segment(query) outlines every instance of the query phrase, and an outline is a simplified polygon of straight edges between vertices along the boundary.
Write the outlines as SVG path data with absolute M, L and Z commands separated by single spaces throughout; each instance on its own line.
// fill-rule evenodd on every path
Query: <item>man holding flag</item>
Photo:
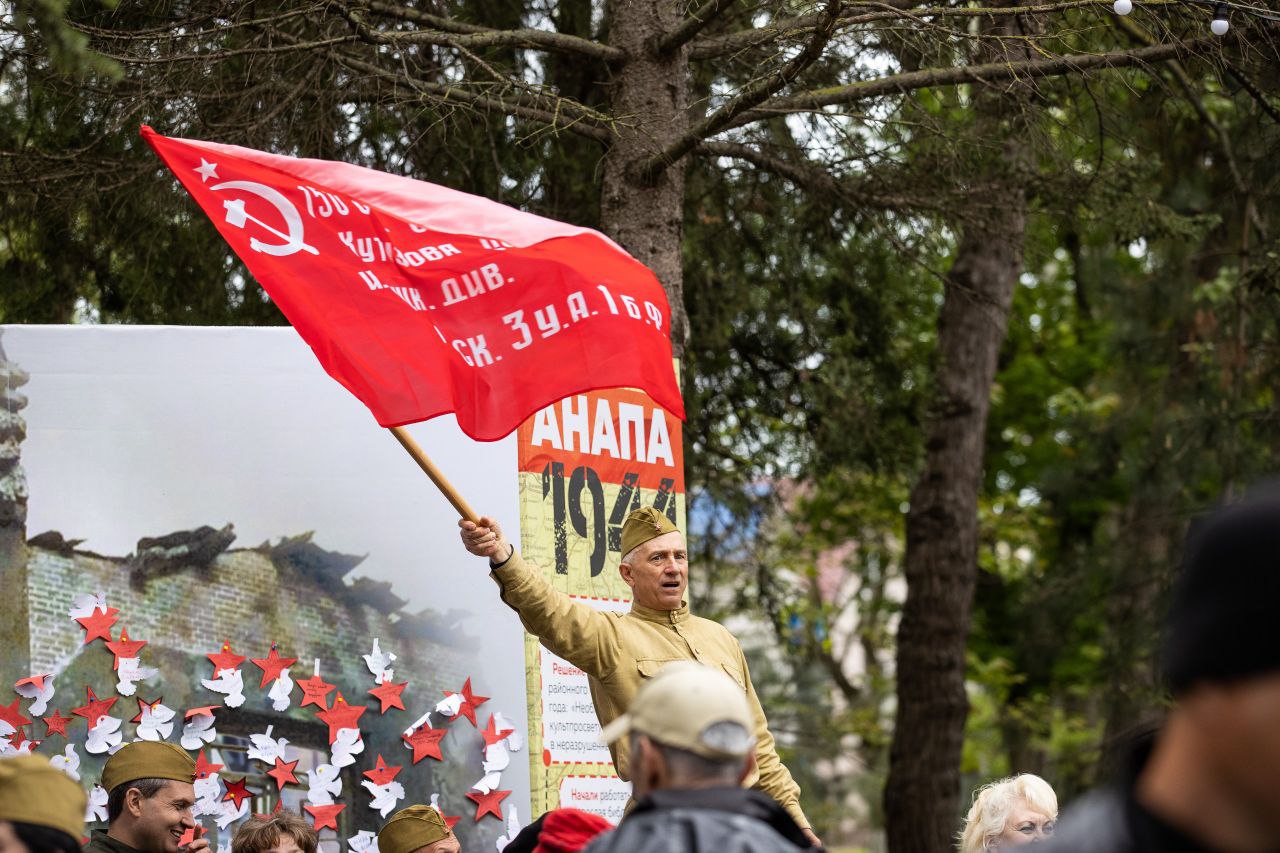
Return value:
M 588 674 L 593 704 L 602 727 L 626 711 L 640 686 L 672 661 L 689 660 L 721 668 L 745 691 L 755 722 L 755 767 L 744 783 L 767 794 L 783 806 L 815 846 L 821 846 L 799 804 L 800 789 L 778 757 L 765 715 L 755 693 L 741 645 L 726 628 L 715 622 L 692 615 L 684 598 L 689 571 L 685 537 L 666 516 L 651 507 L 632 511 L 623 525 L 619 572 L 633 592 L 632 610 L 626 614 L 601 612 L 553 588 L 538 569 L 525 563 L 491 517 L 460 521 L 462 542 L 471 554 L 488 558 L 492 576 L 501 588 L 502 600 L 518 613 L 524 625 L 547 648 Z M 629 779 L 628 742 L 622 738 L 609 746 L 619 778 Z

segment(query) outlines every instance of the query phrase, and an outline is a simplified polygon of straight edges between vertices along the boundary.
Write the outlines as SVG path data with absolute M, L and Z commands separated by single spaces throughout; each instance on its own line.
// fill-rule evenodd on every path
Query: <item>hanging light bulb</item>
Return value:
M 1130 14 L 1133 8 L 1133 4 L 1132 0 L 1115 0 L 1113 7 L 1115 14 L 1122 16 Z
M 1215 6 L 1214 17 L 1211 23 L 1211 30 L 1214 35 L 1219 36 L 1223 36 L 1229 31 L 1228 11 L 1225 3 L 1219 3 Z

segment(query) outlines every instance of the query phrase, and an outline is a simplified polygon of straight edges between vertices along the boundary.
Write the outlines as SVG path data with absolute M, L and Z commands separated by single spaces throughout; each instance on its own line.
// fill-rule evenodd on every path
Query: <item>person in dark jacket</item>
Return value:
M 813 849 L 805 834 L 788 812 L 767 795 L 741 786 L 754 771 L 755 748 L 752 712 L 739 685 L 722 670 L 696 662 L 670 662 L 639 689 L 628 711 L 609 724 L 601 735 L 608 744 L 627 736 L 630 740 L 634 807 L 613 831 L 603 834 L 584 849 L 589 853 L 793 853 L 800 849 Z
M 1135 751 L 1131 767 L 1118 785 L 1092 794 L 1066 812 L 1054 838 L 1042 851 L 1106 853 L 1209 851 L 1219 853 L 1269 853 L 1280 850 L 1280 596 L 1280 486 L 1273 484 L 1193 525 L 1187 541 L 1182 574 L 1168 623 L 1164 651 L 1165 680 L 1176 702 L 1154 739 Z

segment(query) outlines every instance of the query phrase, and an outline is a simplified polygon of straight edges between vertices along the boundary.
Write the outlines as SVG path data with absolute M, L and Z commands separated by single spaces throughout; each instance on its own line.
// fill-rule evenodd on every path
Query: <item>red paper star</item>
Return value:
M 217 772 L 225 765 L 207 762 L 204 749 L 201 749 L 198 755 L 196 765 L 196 779 L 204 779 Z
M 28 741 L 24 728 L 18 728 L 10 740 L 10 746 L 15 750 L 20 749 L 24 743 Z M 41 742 L 39 741 L 31 741 L 31 750 L 36 749 Z
M 142 713 L 144 708 L 154 711 L 162 702 L 162 698 L 149 702 L 139 697 L 137 699 L 139 710 L 137 715 L 129 721 L 137 724 L 141 722 Z
M 282 658 L 277 651 L 277 645 L 273 643 L 266 659 L 252 659 L 253 663 L 263 670 L 260 688 L 265 687 L 273 681 L 279 678 L 282 670 L 296 663 L 297 658 Z
M 328 827 L 337 831 L 336 816 L 346 808 L 346 804 L 320 805 L 312 805 L 308 803 L 303 808 L 313 816 L 313 827 L 316 831 Z
M 408 686 L 408 682 L 395 684 L 388 680 L 368 691 L 368 693 L 381 701 L 381 713 L 385 714 L 389 708 L 397 708 L 401 710 L 406 710 L 401 695 L 404 689 Z
M 117 620 L 120 611 L 116 608 L 96 608 L 90 615 L 74 619 L 86 630 L 85 645 L 96 639 L 102 639 L 106 641 L 111 641 L 111 628 Z
M 91 687 L 86 686 L 87 701 L 86 705 L 71 710 L 73 714 L 85 718 L 90 729 L 95 727 L 99 718 L 106 715 L 117 700 L 117 696 L 102 700 L 97 698 Z
M 501 801 L 509 795 L 511 791 L 494 790 L 486 794 L 475 791 L 468 792 L 466 796 L 477 804 L 475 819 L 477 823 L 485 814 L 491 814 L 502 820 Z
M 197 825 L 187 828 L 179 839 L 179 848 L 192 844 L 196 839 L 203 837 L 206 831 L 202 825 Z
M 410 735 L 401 737 L 405 743 L 413 749 L 413 764 L 417 763 L 425 757 L 431 757 L 437 760 L 444 761 L 440 746 L 440 742 L 447 733 L 447 729 L 434 729 L 424 726 Z
M 259 813 L 254 813 L 253 817 L 257 819 L 267 820 L 279 814 L 282 810 L 283 804 L 283 800 L 278 800 L 273 810 L 269 814 Z
M 53 714 L 43 717 L 42 720 L 46 726 L 46 738 L 55 734 L 59 734 L 64 737 L 68 737 L 67 726 L 74 718 L 63 717 L 56 708 Z
M 223 801 L 233 800 L 234 807 L 238 810 L 243 800 L 254 797 L 258 794 L 246 788 L 246 782 L 247 776 L 237 781 L 233 782 L 228 780 L 224 780 L 227 790 L 223 798 Z
M 441 814 L 447 826 L 451 831 L 457 823 L 461 820 L 461 816 L 450 816 Z
M 403 767 L 401 765 L 391 766 L 386 765 L 383 756 L 379 753 L 375 768 L 362 774 L 376 785 L 381 786 L 388 784 L 395 779 Z
M 288 783 L 299 784 L 294 771 L 299 761 L 297 760 L 290 762 L 285 762 L 279 757 L 275 757 L 275 767 L 271 770 L 267 771 L 267 775 L 272 777 L 277 782 L 278 790 L 282 791 L 285 784 Z
M 488 723 L 481 733 L 487 747 L 493 745 L 514 733 L 514 729 L 510 729 L 496 730 L 495 716 L 491 714 Z
M 22 715 L 20 710 L 21 696 L 7 706 L 0 706 L 0 721 L 7 723 L 15 729 L 19 729 L 23 726 L 31 723 L 31 720 Z
M 237 669 L 246 658 L 233 652 L 229 642 L 224 641 L 220 652 L 215 654 L 211 653 L 206 655 L 214 667 L 214 678 L 217 678 L 220 671 L 225 670 Z
M 202 706 L 189 709 L 185 712 L 184 719 L 188 720 L 196 716 L 203 715 L 213 716 L 216 709 L 222 706 L 216 705 Z
M 335 689 L 335 685 L 325 682 L 317 675 L 313 675 L 310 679 L 297 680 L 296 684 L 303 690 L 303 698 L 299 707 L 315 704 L 324 709 L 328 708 L 327 694 Z
M 130 639 L 126 628 L 122 628 L 120 640 L 106 642 L 105 644 L 115 657 L 113 669 L 118 670 L 121 658 L 136 658 L 143 647 L 147 645 L 147 641 L 134 641 Z
M 341 692 L 338 692 L 332 708 L 317 713 L 317 717 L 329 725 L 329 741 L 331 745 L 337 740 L 337 734 L 340 729 L 358 729 L 358 720 L 366 710 L 366 706 L 351 705 L 347 703 Z
M 472 691 L 470 677 L 465 682 L 461 692 L 463 700 L 458 713 L 449 719 L 453 720 L 460 716 L 465 716 L 473 726 L 478 727 L 475 715 L 475 709 L 480 705 L 488 701 L 489 697 L 475 695 Z M 445 691 L 446 697 L 456 695 L 448 691 Z

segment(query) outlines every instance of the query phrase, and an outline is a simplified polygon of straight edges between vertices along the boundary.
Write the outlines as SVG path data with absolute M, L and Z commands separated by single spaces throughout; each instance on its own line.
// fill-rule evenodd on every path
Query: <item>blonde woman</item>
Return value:
M 1002 779 L 988 784 L 977 790 L 960 838 L 959 853 L 983 853 L 1007 847 L 1043 841 L 1051 836 L 1057 819 L 1058 807 L 1056 795 L 1050 785 L 1038 776 L 1028 773 Z

